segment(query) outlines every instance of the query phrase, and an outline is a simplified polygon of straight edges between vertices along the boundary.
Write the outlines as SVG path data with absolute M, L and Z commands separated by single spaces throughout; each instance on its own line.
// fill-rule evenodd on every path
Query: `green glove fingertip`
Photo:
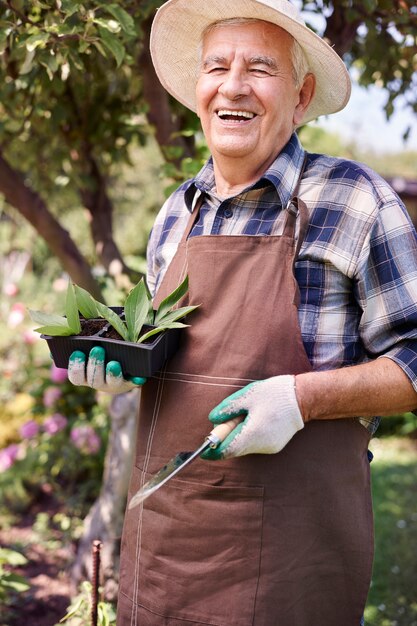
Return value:
M 105 349 L 100 346 L 94 346 L 90 351 L 89 355 L 89 359 L 94 360 L 100 362 L 104 362 L 105 360 Z
M 129 378 L 129 381 L 138 386 L 142 386 L 147 382 L 147 378 L 143 377 L 134 376 L 134 377 Z
M 69 358 L 69 364 L 71 365 L 72 363 L 81 362 L 85 362 L 86 360 L 86 355 L 81 351 L 75 351 L 73 352 L 72 352 Z
M 122 370 L 120 363 L 117 361 L 110 361 L 107 363 L 106 370 L 106 374 L 109 374 L 116 378 L 123 377 Z

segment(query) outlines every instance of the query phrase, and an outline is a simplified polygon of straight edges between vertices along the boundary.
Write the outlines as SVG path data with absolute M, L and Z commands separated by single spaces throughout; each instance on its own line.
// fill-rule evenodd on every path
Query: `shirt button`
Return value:
M 227 218 L 231 218 L 233 216 L 233 212 L 231 208 L 226 208 L 224 211 L 224 217 Z

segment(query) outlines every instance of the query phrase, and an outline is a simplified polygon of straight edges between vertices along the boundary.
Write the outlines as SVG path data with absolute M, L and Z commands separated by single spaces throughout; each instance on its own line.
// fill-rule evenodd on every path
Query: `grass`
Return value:
M 375 554 L 373 578 L 365 614 L 365 626 L 417 626 L 417 453 L 417 443 L 411 439 L 390 437 L 372 440 L 370 448 L 375 455 L 371 465 L 375 526 Z

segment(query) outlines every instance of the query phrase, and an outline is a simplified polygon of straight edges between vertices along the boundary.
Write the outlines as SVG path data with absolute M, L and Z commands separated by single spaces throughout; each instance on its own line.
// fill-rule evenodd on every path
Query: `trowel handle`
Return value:
M 208 437 L 211 443 L 211 447 L 216 447 L 233 431 L 235 427 L 245 419 L 245 415 L 241 415 L 231 419 L 223 423 L 216 426 L 210 433 Z

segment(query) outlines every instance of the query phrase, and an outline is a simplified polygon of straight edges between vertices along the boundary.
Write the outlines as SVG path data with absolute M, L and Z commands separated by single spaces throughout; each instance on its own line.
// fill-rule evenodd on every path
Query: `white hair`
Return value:
M 307 59 L 302 48 L 296 39 L 289 33 L 292 40 L 291 58 L 293 69 L 293 76 L 295 84 L 297 88 L 301 86 L 305 77 L 309 72 L 309 67 Z M 217 21 L 210 24 L 203 31 L 199 47 L 199 63 L 198 68 L 201 69 L 203 43 L 206 36 L 213 30 L 220 27 L 231 25 L 235 25 L 260 22 L 271 23 L 254 18 L 241 18 L 237 17 Z

